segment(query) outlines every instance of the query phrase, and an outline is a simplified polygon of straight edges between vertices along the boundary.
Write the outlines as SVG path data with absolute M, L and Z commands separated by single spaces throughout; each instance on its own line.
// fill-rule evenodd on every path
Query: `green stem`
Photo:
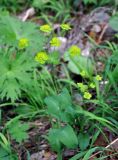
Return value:
M 60 151 L 59 153 L 58 151 L 57 160 L 62 160 L 62 152 Z
M 10 102 L 11 103 L 6 103 L 0 104 L 0 108 L 3 107 L 15 105 L 15 106 L 20 105 L 28 105 L 25 103 L 20 103 L 22 104 L 18 103 L 14 103 Z

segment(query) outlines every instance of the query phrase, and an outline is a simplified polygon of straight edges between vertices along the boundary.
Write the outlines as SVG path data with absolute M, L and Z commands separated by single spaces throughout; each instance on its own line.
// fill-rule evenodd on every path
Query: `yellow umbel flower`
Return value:
M 83 78 L 84 77 L 86 76 L 86 72 L 84 70 L 80 72 L 80 74 Z
M 50 45 L 53 47 L 59 47 L 61 44 L 61 40 L 60 42 L 59 38 L 55 37 L 53 37 L 50 42 Z
M 99 75 L 98 75 L 94 78 L 98 81 L 101 81 L 102 79 L 103 78 Z
M 77 83 L 77 86 L 81 88 L 82 86 L 83 88 L 83 83 Z
M 29 40 L 26 38 L 22 38 L 19 40 L 18 47 L 21 49 L 26 48 L 29 44 Z
M 71 29 L 70 25 L 68 24 L 61 24 L 60 26 L 62 29 L 67 31 Z
M 72 57 L 77 56 L 79 56 L 81 52 L 81 49 L 75 45 L 74 45 L 69 48 L 69 52 Z
M 41 64 L 45 64 L 46 62 L 49 58 L 46 52 L 38 52 L 36 56 L 35 57 L 35 61 L 39 62 Z
M 91 99 L 92 96 L 91 93 L 87 92 L 84 93 L 84 98 L 87 99 Z
M 46 24 L 41 26 L 40 25 L 40 30 L 43 32 L 50 33 L 52 31 L 52 27 L 50 25 Z
M 84 83 L 77 83 L 77 85 L 80 89 L 81 92 L 85 92 L 88 88 L 88 86 L 83 84 Z
M 94 83 L 90 83 L 89 87 L 90 85 L 90 88 L 94 89 L 95 88 L 95 84 Z

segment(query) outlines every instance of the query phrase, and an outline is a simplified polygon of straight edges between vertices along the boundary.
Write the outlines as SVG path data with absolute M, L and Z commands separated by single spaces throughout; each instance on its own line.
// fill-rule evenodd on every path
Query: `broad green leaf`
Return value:
M 70 58 L 68 65 L 68 67 L 73 73 L 80 74 L 81 71 L 85 71 L 86 72 L 86 76 L 88 77 L 92 76 L 94 68 L 94 66 L 91 59 L 87 57 L 83 56 L 77 56 L 79 57 L 74 57 Z
M 81 150 L 85 150 L 88 146 L 89 145 L 90 137 L 87 133 L 80 133 L 78 136 L 78 140 L 79 146 Z
M 109 24 L 114 30 L 118 31 L 118 15 L 117 15 L 115 16 L 114 16 L 110 19 Z
M 78 143 L 78 140 L 76 135 L 72 127 L 71 126 L 67 126 L 65 127 L 60 129 L 60 139 L 61 143 L 62 143 L 68 148 L 73 148 L 77 147 Z
M 76 74 L 80 74 L 80 70 L 77 66 L 76 64 L 71 61 L 68 63 L 68 67 L 71 72 Z
M 70 94 L 69 94 L 68 90 L 64 88 L 60 94 L 59 94 L 57 98 L 59 102 L 61 110 L 68 108 L 72 103 Z
M 0 160 L 11 160 L 10 158 L 10 154 L 4 149 L 2 147 L 0 147 Z M 13 159 L 12 160 L 13 160 Z
M 62 145 L 62 144 L 68 148 L 73 148 L 77 147 L 78 143 L 78 140 L 76 135 L 74 131 L 71 126 L 64 126 L 66 127 L 62 127 L 58 129 L 50 129 L 49 134 L 48 132 L 48 136 L 47 138 L 50 144 L 52 149 L 57 152 L 59 152 L 62 148 L 61 149 Z
M 67 89 L 63 89 L 61 93 L 58 95 L 53 96 L 45 98 L 45 100 L 44 100 L 47 106 L 47 113 L 60 120 L 60 121 L 67 122 L 67 123 L 70 122 L 71 124 L 73 117 L 74 119 L 75 113 L 72 105 L 71 98 Z
M 45 102 L 47 106 L 47 111 L 48 113 L 53 115 L 56 116 L 60 111 L 59 102 L 58 102 L 56 97 L 54 95 L 53 97 L 49 97 L 45 98 Z
M 50 144 L 53 151 L 59 152 L 61 149 L 61 145 L 59 137 L 60 131 L 59 129 L 50 129 L 48 135 L 48 137 L 47 138 Z

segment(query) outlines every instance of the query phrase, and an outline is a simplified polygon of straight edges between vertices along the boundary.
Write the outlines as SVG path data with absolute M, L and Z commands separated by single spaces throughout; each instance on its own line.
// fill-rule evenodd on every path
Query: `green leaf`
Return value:
M 61 93 L 59 95 L 55 96 L 53 96 L 45 98 L 45 103 L 46 103 L 48 107 L 48 111 L 51 113 L 52 111 L 52 113 L 56 113 L 60 110 L 66 109 L 67 107 L 71 106 L 72 103 L 71 98 L 67 89 L 63 89 Z
M 48 136 L 47 138 L 50 144 L 52 149 L 57 152 L 59 152 L 62 148 L 62 144 L 68 148 L 73 148 L 77 147 L 78 143 L 78 140 L 76 135 L 72 127 L 68 125 L 69 126 L 62 127 L 58 129 L 50 129 L 49 134 L 48 132 Z
M 102 6 L 107 4 L 111 2 L 111 0 L 102 0 L 98 3 L 101 3 L 98 5 Z
M 110 20 L 109 23 L 109 24 L 114 30 L 118 31 L 118 15 L 113 16 Z
M 60 140 L 62 144 L 63 144 L 68 148 L 73 148 L 77 147 L 78 143 L 78 140 L 76 135 L 72 127 L 68 125 L 68 126 L 65 127 L 60 129 Z
M 18 160 L 18 158 L 16 154 L 12 153 L 12 149 L 10 145 L 10 143 L 4 135 L 0 132 L 0 160 Z
M 82 151 L 78 153 L 73 157 L 69 159 L 72 160 L 78 160 L 84 156 L 85 155 L 85 151 L 82 152 Z
M 79 146 L 81 150 L 84 150 L 88 147 L 90 139 L 89 137 L 91 137 L 86 133 L 80 133 L 78 136 L 78 140 Z
M 54 97 L 49 97 L 45 98 L 45 102 L 48 108 L 47 107 L 47 111 L 49 114 L 53 114 L 52 115 L 57 117 L 57 116 L 60 111 L 59 102 L 57 100 L 56 96 L 52 96 Z
M 16 154 L 12 153 L 8 153 L 6 150 L 1 147 L 0 148 L 0 160 L 18 160 L 18 156 L 17 158 Z
M 74 57 L 70 58 L 68 65 L 68 67 L 71 71 L 72 72 L 78 74 L 80 74 L 81 71 L 85 71 L 86 72 L 86 76 L 88 77 L 92 76 L 94 68 L 94 66 L 91 59 L 87 57 L 81 56 L 77 57 Z
M 8 50 L 5 55 L 5 51 L 3 48 L 0 52 L 0 60 L 1 58 L 0 65 L 0 85 L 0 93 L 1 99 L 7 98 L 6 99 L 8 100 L 9 98 L 13 102 L 21 96 L 21 91 L 26 91 L 29 86 L 31 86 L 33 79 L 32 74 L 34 69 L 37 65 L 35 61 L 34 61 L 32 57 L 28 56 L 27 53 L 20 54 L 22 53 L 17 52 L 17 55 L 14 55 L 13 52 L 15 52 L 13 48 L 13 50 Z
M 22 38 L 27 38 L 29 41 L 29 45 L 27 49 L 27 51 L 31 54 L 35 54 L 37 52 L 42 50 L 43 48 L 43 46 L 46 41 L 46 39 L 42 33 L 40 33 L 40 32 L 37 25 L 33 23 L 29 22 L 23 22 L 13 17 L 7 16 L 0 16 L 0 36 L 2 40 L 2 43 L 5 44 L 12 46 L 18 47 L 18 41 Z
M 0 144 L 9 154 L 11 151 L 10 144 L 6 137 L 4 136 L 5 135 L 0 132 Z
M 80 74 L 80 70 L 77 66 L 76 64 L 71 61 L 68 63 L 68 67 L 71 72 L 76 74 Z
M 63 89 L 61 93 L 58 95 L 53 96 L 45 98 L 45 100 L 44 100 L 47 106 L 47 110 L 48 114 L 49 114 L 58 119 L 61 121 L 65 122 L 69 122 L 71 123 L 73 118 L 74 118 L 75 113 L 72 105 L 71 98 L 67 89 Z
M 115 132 L 114 128 L 112 127 L 114 126 L 113 123 L 112 123 L 106 119 L 95 115 L 95 114 L 84 110 L 79 108 L 79 109 L 76 110 L 76 113 L 81 114 L 85 116 L 89 117 L 89 119 L 95 120 L 102 124 L 103 125 L 108 128 L 112 131 Z
M 59 62 L 60 58 L 59 52 L 55 51 L 49 54 L 49 63 L 56 65 L 59 64 L 60 60 Z
M 113 77 L 116 82 L 118 82 L 118 66 L 117 64 L 112 73 L 112 75 Z
M 97 0 L 83 0 L 83 1 L 85 5 L 90 4 L 97 4 Z
M 7 156 L 9 159 L 9 154 L 6 150 L 1 147 L 0 148 L 0 160 L 3 160 L 1 159 L 6 157 L 7 160 Z
M 47 138 L 50 144 L 53 151 L 59 152 L 61 149 L 61 145 L 59 137 L 60 130 L 58 129 L 50 129 L 48 135 L 48 137 Z
M 33 106 L 27 104 L 25 105 L 20 105 L 20 103 L 18 107 L 15 107 L 17 108 L 13 110 L 18 114 L 21 115 L 25 114 L 24 115 L 28 113 L 28 114 L 32 114 L 34 112 L 38 110 Z
M 51 1 L 49 0 L 33 0 L 33 4 L 32 5 L 37 8 L 41 9 L 45 8 L 45 5 L 49 2 Z
M 29 125 L 25 123 L 21 123 L 21 121 L 17 119 L 12 119 L 12 121 L 8 123 L 7 124 L 7 129 L 13 139 L 14 139 L 18 142 L 20 143 L 28 138 L 27 130 L 29 129 Z
M 65 87 L 59 95 L 58 95 L 57 99 L 59 102 L 61 110 L 68 108 L 70 106 L 71 106 L 72 103 L 70 94 L 69 93 L 67 89 Z
M 89 160 L 90 157 L 92 153 L 96 151 L 98 148 L 99 147 L 93 147 L 95 148 L 91 148 L 90 151 L 89 149 L 83 158 L 83 160 Z

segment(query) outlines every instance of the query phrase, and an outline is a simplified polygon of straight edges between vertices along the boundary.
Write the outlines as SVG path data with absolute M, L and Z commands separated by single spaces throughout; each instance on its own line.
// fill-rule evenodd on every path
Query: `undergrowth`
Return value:
M 30 22 L 22 22 L 13 17 L 7 15 L 0 15 L 0 60 L 1 58 L 0 65 L 0 160 L 18 160 L 18 155 L 12 143 L 15 143 L 19 145 L 23 145 L 24 141 L 28 139 L 28 131 L 31 127 L 29 122 L 42 116 L 48 117 L 51 127 L 46 135 L 43 135 L 50 145 L 52 150 L 57 153 L 57 159 L 59 160 L 63 159 L 63 151 L 66 149 L 76 149 L 76 155 L 69 160 L 76 160 L 81 159 L 88 160 L 93 153 L 97 151 L 101 151 L 101 159 L 108 155 L 104 155 L 106 148 L 100 146 L 96 146 L 95 143 L 99 136 L 103 136 L 107 144 L 111 143 L 105 133 L 112 133 L 113 136 L 116 136 L 118 131 L 117 113 L 118 99 L 118 47 L 116 44 L 108 42 L 103 46 L 98 46 L 98 48 L 103 47 L 108 49 L 111 54 L 102 59 L 99 60 L 104 64 L 104 69 L 99 72 L 97 71 L 96 62 L 93 56 L 86 57 L 81 54 L 81 49 L 75 45 L 70 46 L 61 57 L 60 51 L 57 49 L 63 44 L 59 37 L 55 33 L 52 25 L 48 25 L 48 24 L 40 26 Z M 61 20 L 64 13 L 69 19 L 70 13 L 70 7 L 66 14 L 65 11 L 65 5 L 71 6 L 63 2 L 51 1 L 48 7 L 57 12 L 55 18 Z M 60 25 L 61 34 L 62 36 L 69 32 L 73 27 L 66 23 Z M 10 111 L 12 111 L 13 117 L 11 115 L 5 116 L 5 113 Z M 81 78 L 76 82 L 72 75 L 74 75 Z M 58 76 L 63 70 L 64 77 Z M 84 3 L 92 3 L 92 1 L 84 1 Z M 114 27 L 112 19 L 110 23 L 112 27 Z M 61 65 L 62 70 L 58 69 Z M 43 8 L 47 8 L 46 4 Z M 30 154 L 27 150 L 28 156 Z M 34 3 L 36 6 L 36 1 Z

